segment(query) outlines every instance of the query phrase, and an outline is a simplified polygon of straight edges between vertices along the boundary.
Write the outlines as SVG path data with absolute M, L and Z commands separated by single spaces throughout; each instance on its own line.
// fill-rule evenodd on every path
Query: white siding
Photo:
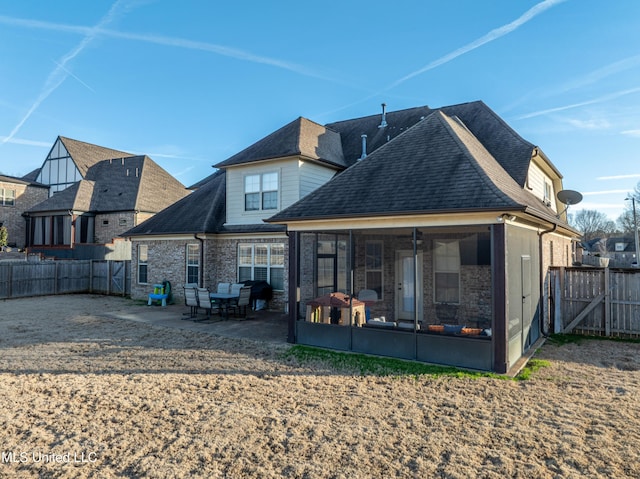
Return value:
M 335 170 L 324 167 L 316 163 L 306 162 L 300 161 L 300 198 L 304 197 L 330 180 L 335 174 Z
M 286 208 L 331 179 L 335 175 L 335 170 L 324 167 L 318 164 L 293 158 L 269 161 L 228 168 L 227 175 L 226 197 L 227 201 L 226 210 L 227 215 L 226 224 L 231 225 L 262 224 L 264 219 L 269 218 L 282 209 Z M 278 210 L 244 211 L 244 178 L 248 175 L 269 173 L 278 171 L 279 177 Z
M 531 162 L 528 171 L 527 188 L 538 198 L 543 201 L 545 197 L 545 183 L 550 185 L 550 194 L 551 208 L 557 211 L 556 200 L 555 196 L 556 192 L 553 185 L 553 180 L 547 175 L 543 171 L 540 167 L 533 162 Z
M 263 224 L 263 220 L 273 215 L 281 209 L 298 200 L 299 182 L 297 160 L 290 159 L 252 164 L 227 169 L 226 201 L 227 199 L 226 211 L 227 215 L 226 224 L 235 225 L 244 224 Z M 248 175 L 269 173 L 277 172 L 279 176 L 278 209 L 254 211 L 244 211 L 244 178 Z

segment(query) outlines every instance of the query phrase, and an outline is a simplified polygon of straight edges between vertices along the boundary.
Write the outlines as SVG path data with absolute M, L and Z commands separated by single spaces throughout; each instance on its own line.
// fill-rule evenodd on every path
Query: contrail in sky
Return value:
M 328 112 L 323 113 L 322 115 L 328 115 L 348 108 L 366 101 L 394 88 L 410 79 L 430 70 L 434 69 L 486 44 L 512 32 L 548 9 L 567 0 L 545 0 L 537 4 L 515 20 L 507 24 L 490 31 L 490 32 L 466 45 L 457 49 L 452 52 L 401 78 L 393 82 L 382 90 L 372 94 L 361 100 Z
M 102 28 L 103 22 L 95 27 L 76 26 L 24 19 L 19 19 L 0 15 L 0 23 L 9 25 L 35 29 L 42 29 L 86 35 L 92 37 L 98 35 L 114 38 L 136 41 L 192 50 L 199 50 L 250 62 L 268 65 L 294 72 L 306 76 L 327 80 L 334 82 L 335 80 L 320 75 L 312 70 L 300 65 L 265 56 L 256 55 L 249 52 L 221 45 L 178 38 L 151 34 L 128 33 Z
M 550 8 L 567 0 L 545 0 L 530 9 L 517 19 L 507 24 L 490 31 L 489 33 L 454 51 L 399 79 L 394 82 L 385 89 L 385 91 L 393 88 L 416 76 L 449 62 L 458 57 L 465 54 L 514 31 L 535 17 Z
M 3 138 L 2 143 L 10 142 L 24 124 L 44 101 L 62 84 L 69 74 L 66 65 L 84 50 L 87 46 L 96 36 L 96 31 L 114 19 L 123 0 L 119 0 L 113 4 L 109 11 L 94 28 L 86 29 L 85 36 L 76 47 L 71 50 L 62 58 L 60 62 L 56 62 L 56 68 L 50 73 L 40 94 L 25 115 L 13 129 L 8 136 Z M 0 21 L 6 18 L 1 16 Z
M 612 93 L 601 97 L 586 101 L 553 108 L 538 111 L 519 116 L 514 119 L 518 120 L 531 118 L 544 115 L 551 113 L 572 109 L 580 107 L 604 102 L 635 93 L 640 92 L 640 87 L 633 88 Z

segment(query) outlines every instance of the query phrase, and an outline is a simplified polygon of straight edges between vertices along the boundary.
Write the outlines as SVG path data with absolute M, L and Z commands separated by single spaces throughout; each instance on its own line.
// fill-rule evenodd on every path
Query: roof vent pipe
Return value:
M 366 158 L 367 154 L 366 155 L 367 140 L 367 136 L 366 134 L 362 134 L 361 136 L 362 140 L 362 153 L 360 158 L 359 159 L 361 160 L 365 158 Z
M 384 103 L 381 104 L 382 108 L 382 117 L 380 125 L 379 124 L 378 128 L 383 128 L 387 126 L 386 117 L 386 104 Z

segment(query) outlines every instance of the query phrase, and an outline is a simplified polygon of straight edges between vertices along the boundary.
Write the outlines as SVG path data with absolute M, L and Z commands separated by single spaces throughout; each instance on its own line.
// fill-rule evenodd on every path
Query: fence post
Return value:
M 54 295 L 57 295 L 58 293 L 58 272 L 59 264 L 56 260 L 54 263 L 55 267 L 54 268 L 54 288 L 53 286 L 54 291 Z
M 564 277 L 565 271 L 564 267 L 560 267 L 557 275 L 554 282 L 554 295 L 555 299 L 554 310 L 554 333 L 561 333 L 564 328 L 564 322 L 562 313 L 564 284 Z
M 611 307 L 610 298 L 610 289 L 609 291 L 610 283 L 610 271 L 609 267 L 604 267 L 604 306 L 605 336 L 609 337 L 611 333 L 611 318 L 610 311 Z
M 106 271 L 107 279 L 107 295 L 110 295 L 111 293 L 112 270 L 112 267 L 111 260 L 107 260 L 107 273 Z
M 89 261 L 89 293 L 93 293 L 93 261 L 91 258 Z
M 11 263 L 9 263 L 8 274 L 8 298 L 12 298 L 12 293 L 13 273 L 13 266 L 15 266 Z

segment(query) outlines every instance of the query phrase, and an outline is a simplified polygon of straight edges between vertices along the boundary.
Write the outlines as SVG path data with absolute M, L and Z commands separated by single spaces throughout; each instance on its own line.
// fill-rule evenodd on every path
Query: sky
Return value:
M 19 177 L 41 166 L 58 135 L 150 157 L 187 187 L 214 172 L 213 166 L 300 116 L 322 124 L 380 113 L 383 102 L 389 111 L 427 105 L 431 108 L 482 100 L 528 141 L 539 147 L 563 175 L 563 188 L 581 192 L 584 201 L 569 210 L 595 209 L 615 220 L 630 202 L 624 200 L 640 181 L 640 1 L 631 0 L 398 0 L 394 2 L 347 0 L 302 1 L 118 0 L 64 0 L 57 2 L 0 0 L 0 173 Z

